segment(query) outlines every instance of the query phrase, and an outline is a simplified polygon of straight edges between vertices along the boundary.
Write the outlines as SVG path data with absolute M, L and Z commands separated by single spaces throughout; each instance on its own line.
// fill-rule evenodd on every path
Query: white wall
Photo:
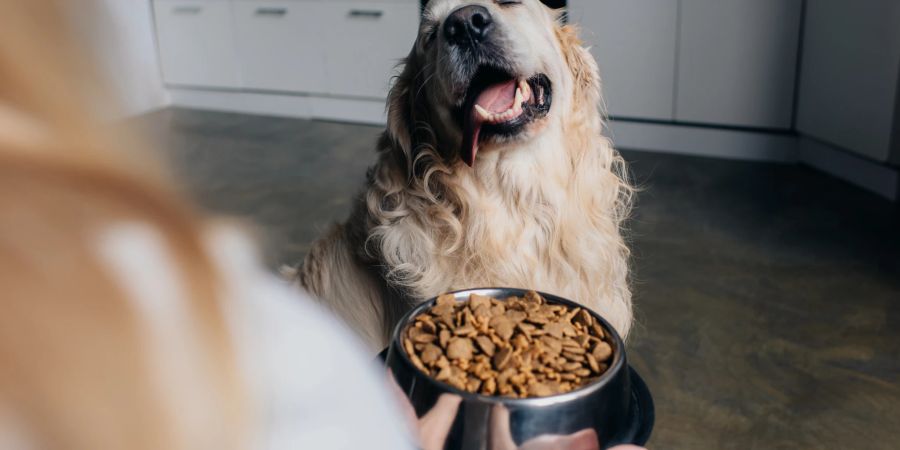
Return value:
M 135 115 L 167 106 L 170 102 L 169 94 L 163 84 L 156 45 L 152 11 L 150 0 L 102 0 L 98 3 L 104 8 L 108 16 L 99 21 L 107 29 L 95 31 L 94 41 L 98 47 L 97 53 L 109 79 L 113 84 L 114 93 L 118 94 L 126 115 Z
M 892 140 L 897 112 L 898 80 L 900 73 L 900 3 L 896 0 L 816 0 L 807 2 L 807 9 L 797 117 L 798 131 L 880 162 L 887 161 L 891 152 Z

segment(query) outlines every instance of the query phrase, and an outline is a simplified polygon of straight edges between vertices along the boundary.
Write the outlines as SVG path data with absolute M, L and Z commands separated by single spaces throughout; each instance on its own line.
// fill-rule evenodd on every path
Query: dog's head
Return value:
M 578 41 L 573 30 L 559 25 L 557 14 L 536 0 L 431 0 L 424 10 L 417 40 L 390 94 L 387 138 L 402 149 L 407 163 L 418 159 L 418 151 L 424 147 L 436 152 L 447 162 L 460 161 L 473 166 L 479 152 L 509 149 L 536 137 L 572 108 L 574 103 L 585 103 L 595 110 L 599 97 L 599 82 L 595 63 Z

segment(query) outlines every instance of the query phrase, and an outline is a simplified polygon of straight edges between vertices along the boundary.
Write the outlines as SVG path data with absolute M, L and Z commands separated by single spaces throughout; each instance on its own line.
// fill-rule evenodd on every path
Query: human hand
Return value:
M 511 423 L 509 410 L 504 405 L 497 405 L 491 410 L 490 429 L 490 450 L 600 450 L 599 439 L 594 429 L 585 429 L 569 435 L 542 435 L 525 442 L 521 446 L 517 446 L 513 439 L 510 427 Z
M 453 394 L 444 394 L 440 396 L 434 407 L 420 418 L 417 417 L 414 408 L 389 371 L 388 374 L 390 389 L 398 400 L 403 415 L 406 420 L 410 430 L 412 430 L 421 450 L 439 450 L 443 449 L 462 400 L 460 396 Z
M 491 410 L 489 450 L 600 450 L 599 438 L 594 430 L 589 428 L 569 435 L 542 435 L 525 442 L 521 446 L 517 446 L 512 436 L 509 410 L 504 405 L 497 405 Z M 417 417 L 414 409 L 389 372 L 390 388 L 400 402 L 403 413 L 410 427 L 415 433 L 421 450 L 439 450 L 443 449 L 462 400 L 460 396 L 453 394 L 444 394 L 440 396 L 434 407 L 420 418 Z M 619 445 L 608 450 L 647 450 L 640 447 L 631 445 Z

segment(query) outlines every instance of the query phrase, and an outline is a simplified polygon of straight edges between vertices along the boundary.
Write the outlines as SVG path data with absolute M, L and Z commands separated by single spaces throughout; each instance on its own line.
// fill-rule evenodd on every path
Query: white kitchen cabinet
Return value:
M 804 46 L 798 107 L 797 127 L 800 132 L 880 162 L 888 160 L 892 149 L 900 155 L 900 51 L 900 2 L 893 0 L 881 0 L 858 2 L 847 2 L 843 0 L 818 0 L 808 4 L 804 32 Z M 900 165 L 900 157 L 894 162 Z
M 419 5 L 412 2 L 329 2 L 321 20 L 326 29 L 317 43 L 323 49 L 326 77 L 326 94 L 381 99 L 386 97 L 395 66 L 408 54 L 416 38 L 419 18 Z
M 161 65 L 165 82 L 169 84 L 191 86 L 236 88 L 241 86 L 241 79 L 236 57 L 232 10 L 232 3 L 225 1 L 155 0 L 154 9 Z
M 245 87 L 251 89 L 313 93 L 323 93 L 326 89 L 324 48 L 327 44 L 326 34 L 330 31 L 324 20 L 329 7 L 326 3 L 306 1 L 234 1 L 238 53 Z
M 778 129 L 791 129 L 792 120 L 802 0 L 681 0 L 676 101 L 676 121 Z
M 676 61 L 678 2 L 671 0 L 569 0 L 569 21 L 580 25 L 582 38 L 588 44 L 599 65 L 608 112 L 612 117 L 673 120 L 674 85 Z

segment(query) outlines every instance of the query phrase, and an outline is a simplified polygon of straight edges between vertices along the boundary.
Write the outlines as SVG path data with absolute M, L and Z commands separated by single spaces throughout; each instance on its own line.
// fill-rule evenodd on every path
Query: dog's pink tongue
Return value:
M 497 113 L 503 113 L 512 107 L 515 98 L 517 83 L 514 78 L 506 82 L 493 85 L 484 90 L 478 97 L 474 104 L 479 105 L 490 112 Z
M 463 129 L 463 137 L 461 155 L 464 161 L 470 166 L 474 166 L 475 159 L 478 148 L 478 144 L 481 128 L 485 121 L 475 110 L 475 104 L 492 113 L 503 113 L 512 107 L 515 100 L 517 81 L 513 79 L 509 81 L 488 86 L 477 98 L 472 105 L 472 109 L 468 112 Z

